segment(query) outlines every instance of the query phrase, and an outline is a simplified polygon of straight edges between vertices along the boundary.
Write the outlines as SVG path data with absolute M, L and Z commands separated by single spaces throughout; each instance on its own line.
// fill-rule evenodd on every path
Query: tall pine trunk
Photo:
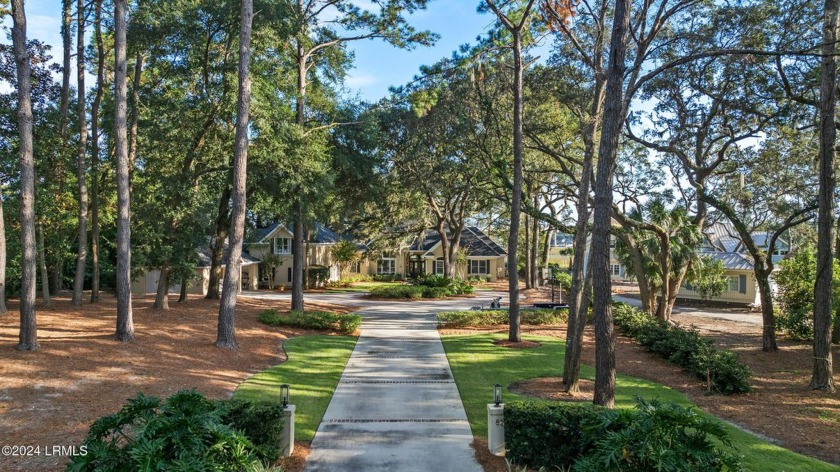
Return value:
M 79 193 L 78 249 L 72 301 L 73 306 L 80 306 L 82 302 L 82 296 L 86 270 L 87 248 L 87 226 L 88 204 L 87 185 L 86 181 L 87 169 L 86 155 L 87 149 L 87 132 L 86 107 L 84 41 L 85 25 L 85 0 L 77 0 L 77 53 L 76 57 L 77 67 L 77 116 L 79 127 L 79 138 L 77 162 L 77 173 Z
M 4 211 L 4 196 L 2 191 L 2 187 L 0 187 L 0 315 L 6 314 L 8 310 L 6 304 L 6 274 L 7 252 Z
M 128 153 L 127 131 L 126 42 L 126 0 L 114 0 L 115 72 L 114 76 L 115 98 L 115 123 L 114 130 L 117 186 L 117 256 L 116 279 L 117 306 L 116 339 L 122 342 L 134 340 L 134 329 L 132 309 L 130 269 L 131 264 L 130 229 L 130 187 L 129 177 L 130 171 Z
M 49 280 L 48 282 L 49 275 L 46 264 L 45 241 L 43 225 L 39 223 L 37 229 L 38 233 L 38 246 L 41 280 L 42 287 L 41 288 L 42 297 L 44 306 L 51 306 L 51 301 L 49 287 Z
M 513 183 L 511 209 L 511 222 L 508 243 L 509 299 L 509 341 L 516 342 L 521 342 L 521 319 L 519 301 L 519 279 L 517 270 L 518 252 L 518 240 L 522 200 L 523 168 L 523 85 L 524 65 L 522 55 L 521 27 L 513 30 L 514 76 L 513 87 L 514 101 L 513 120 L 514 124 L 513 159 Z
M 524 244 L 523 253 L 525 257 L 524 272 L 525 284 L 525 288 L 529 289 L 533 288 L 531 277 L 531 269 L 532 261 L 530 256 L 531 252 L 531 218 L 528 214 L 524 214 Z
M 209 273 L 209 284 L 206 299 L 220 299 L 219 286 L 223 276 L 223 267 L 224 247 L 228 237 L 230 226 L 230 203 L 232 187 L 226 184 L 219 201 L 219 206 L 217 216 L 214 225 L 214 234 L 211 243 L 211 265 Z
M 244 230 L 246 206 L 246 188 L 248 145 L 248 131 L 251 88 L 250 69 L 251 47 L 251 27 L 253 16 L 253 0 L 241 0 L 241 28 L 239 54 L 239 85 L 233 173 L 233 198 L 229 252 L 220 306 L 217 337 L 215 344 L 218 348 L 234 349 L 238 348 L 235 336 L 235 308 L 240 279 L 241 257 L 244 238 Z M 296 227 L 296 232 L 300 232 L 301 227 Z
M 21 189 L 20 202 L 22 259 L 21 264 L 20 325 L 18 350 L 34 351 L 38 349 L 36 314 L 35 306 L 36 292 L 36 271 L 34 163 L 33 148 L 33 121 L 31 95 L 31 65 L 26 43 L 26 18 L 23 0 L 12 0 L 12 14 L 13 18 L 12 39 L 17 74 L 20 184 Z
M 615 359 L 613 318 L 611 308 L 611 284 L 609 263 L 612 202 L 612 179 L 615 168 L 620 134 L 625 117 L 623 85 L 631 0 L 616 0 L 608 67 L 606 75 L 606 97 L 601 136 L 595 186 L 593 231 L 591 248 L 596 349 L 596 373 L 594 404 L 612 408 L 614 404 L 615 388 Z
M 532 221 L 531 238 L 529 259 L 531 260 L 531 272 L 530 274 L 532 287 L 537 288 L 539 285 L 539 280 L 540 266 L 538 257 L 539 251 L 539 239 L 540 233 L 539 228 L 540 226 L 538 218 L 532 216 Z M 538 197 L 534 195 L 534 207 L 536 210 L 538 202 Z
M 291 310 L 304 311 L 304 296 L 303 289 L 304 279 L 303 275 L 304 269 L 303 265 L 304 261 L 303 226 L 304 222 L 303 211 L 302 192 L 298 191 L 292 208 L 293 218 L 292 259 L 292 281 Z M 296 102 L 296 123 L 303 129 L 305 125 L 305 114 L 307 83 L 307 58 L 302 41 L 298 38 L 297 51 L 298 66 L 297 77 L 298 96 Z
M 179 298 L 178 299 L 178 303 L 185 303 L 188 299 L 188 290 L 189 278 L 185 276 L 181 279 Z
M 91 244 L 92 269 L 91 303 L 99 302 L 100 282 L 100 232 L 99 209 L 100 164 L 99 159 L 100 148 L 99 144 L 100 136 L 99 121 L 100 106 L 103 97 L 105 54 L 101 28 L 101 20 L 102 0 L 96 0 L 95 7 L 95 38 L 97 50 L 97 66 L 96 89 L 94 100 L 92 104 L 91 113 L 92 140 L 91 147 Z
M 835 120 L 837 94 L 836 89 L 837 70 L 836 49 L 838 18 L 838 0 L 825 0 L 820 97 L 819 204 L 818 225 L 817 265 L 814 306 L 814 339 L 813 352 L 814 362 L 812 378 L 810 384 L 810 388 L 831 392 L 835 391 L 831 353 L 831 325 L 832 317 L 831 302 L 833 271 L 832 237 L 833 229 L 834 195 L 836 184 L 834 164 L 835 158 L 836 133 Z
M 128 143 L 129 182 L 131 184 L 134 170 L 138 144 L 139 102 L 139 93 L 142 71 L 144 62 L 144 58 L 141 52 L 137 51 L 135 59 L 132 83 L 133 83 L 132 92 L 132 107 Z

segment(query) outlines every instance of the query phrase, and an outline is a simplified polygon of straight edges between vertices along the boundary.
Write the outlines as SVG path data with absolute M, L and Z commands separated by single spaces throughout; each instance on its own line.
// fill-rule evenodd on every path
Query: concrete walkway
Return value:
M 380 302 L 379 306 L 370 306 L 359 314 L 363 315 L 362 333 L 312 443 L 305 470 L 309 472 L 336 471 L 389 471 L 481 471 L 470 445 L 473 439 L 462 402 L 452 376 L 435 323 L 434 310 L 463 308 L 436 302 L 401 304 Z

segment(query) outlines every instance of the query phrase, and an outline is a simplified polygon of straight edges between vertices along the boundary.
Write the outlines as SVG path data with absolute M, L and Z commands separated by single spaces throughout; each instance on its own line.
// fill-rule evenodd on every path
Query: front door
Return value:
M 409 276 L 414 277 L 425 274 L 425 260 L 417 260 L 411 259 L 409 262 Z

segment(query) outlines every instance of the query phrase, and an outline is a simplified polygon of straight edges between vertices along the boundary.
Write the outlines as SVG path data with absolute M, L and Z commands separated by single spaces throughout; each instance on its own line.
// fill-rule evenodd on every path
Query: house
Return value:
M 549 240 L 548 257 L 548 263 L 558 265 L 561 269 L 568 270 L 572 269 L 573 259 L 573 253 L 574 235 L 566 233 L 556 232 L 551 235 Z
M 761 305 L 760 296 L 753 270 L 753 261 L 741 239 L 731 223 L 714 223 L 703 230 L 704 237 L 699 251 L 702 255 L 712 257 L 722 262 L 725 270 L 724 274 L 728 279 L 728 289 L 712 300 L 757 306 Z M 791 249 L 787 241 L 779 238 L 772 259 L 775 264 L 783 259 Z M 755 232 L 751 235 L 755 244 L 765 252 L 768 248 L 769 232 Z M 679 298 L 694 299 L 701 299 L 700 295 L 693 291 L 689 285 L 684 285 L 678 294 Z M 776 289 L 771 277 L 771 289 Z
M 292 268 L 293 256 L 292 239 L 294 235 L 294 226 L 278 223 L 268 227 L 255 230 L 252 234 L 247 245 L 249 255 L 265 261 L 261 268 L 260 281 L 273 280 L 273 286 L 292 287 Z M 348 237 L 339 235 L 320 223 L 316 223 L 309 231 L 304 234 L 304 246 L 308 254 L 305 264 L 309 266 L 320 266 L 329 268 L 328 280 L 338 280 L 340 276 L 338 265 L 333 261 L 331 250 L 333 246 Z M 360 251 L 364 250 L 364 246 L 360 246 Z
M 443 249 L 438 231 L 426 230 L 409 245 L 403 246 L 399 250 L 383 252 L 376 260 L 367 261 L 367 267 L 361 270 L 371 275 L 398 274 L 408 276 L 416 276 L 422 274 L 436 274 L 440 275 L 444 274 Z M 460 237 L 459 252 L 466 256 L 461 263 L 456 265 L 456 276 L 463 278 L 476 276 L 494 280 L 506 277 L 506 251 L 477 227 L 465 227 Z
M 212 263 L 210 246 L 197 249 L 199 261 L 195 269 L 195 275 L 190 281 L 186 293 L 193 295 L 205 296 L 208 292 L 210 273 Z M 257 289 L 258 271 L 260 260 L 243 252 L 241 257 L 240 280 L 240 289 L 252 290 Z M 132 280 L 131 289 L 133 294 L 138 295 L 150 293 L 156 293 L 160 274 L 160 269 L 152 269 Z M 181 285 L 180 280 L 171 280 L 169 293 L 180 293 Z M 222 277 L 219 284 L 223 283 L 226 265 L 222 263 Z M 227 261 L 229 249 L 226 244 L 223 261 Z

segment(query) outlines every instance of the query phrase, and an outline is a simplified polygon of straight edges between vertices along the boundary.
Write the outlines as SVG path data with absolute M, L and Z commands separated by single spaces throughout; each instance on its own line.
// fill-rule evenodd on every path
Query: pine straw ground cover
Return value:
M 116 311 L 114 298 L 105 294 L 99 304 L 85 304 L 80 308 L 72 307 L 68 296 L 54 298 L 52 307 L 36 307 L 40 350 L 35 352 L 16 352 L 19 321 L 16 301 L 9 302 L 9 312 L 0 318 L 0 445 L 41 446 L 41 454 L 24 457 L 0 456 L 0 470 L 63 470 L 66 457 L 44 454 L 44 447 L 80 445 L 90 425 L 95 419 L 117 410 L 139 390 L 148 395 L 167 397 L 181 389 L 194 388 L 211 399 L 229 398 L 240 383 L 250 376 L 284 361 L 283 341 L 289 338 L 315 332 L 296 329 L 268 327 L 257 321 L 256 313 L 266 309 L 289 310 L 289 301 L 268 301 L 244 298 L 238 299 L 236 326 L 239 351 L 220 350 L 214 347 L 219 302 L 194 298 L 183 304 L 172 302 L 170 311 L 162 312 L 152 311 L 152 297 L 135 297 L 134 304 L 135 342 L 121 344 L 113 339 Z M 307 303 L 307 309 L 331 311 L 341 313 L 353 311 L 352 307 Z
M 694 404 L 715 416 L 759 434 L 782 447 L 840 466 L 840 394 L 831 395 L 807 389 L 811 373 L 811 350 L 809 346 L 780 339 L 780 352 L 768 354 L 761 352 L 761 327 L 722 320 L 685 315 L 675 315 L 674 320 L 685 325 L 694 324 L 703 335 L 714 336 L 718 347 L 739 352 L 742 361 L 752 368 L 754 392 L 743 395 L 706 395 L 704 386 L 692 376 L 642 347 L 627 337 L 616 336 L 616 360 L 618 373 L 660 383 L 683 393 Z M 520 386 L 519 390 L 527 389 L 530 396 L 554 399 L 561 386 L 558 378 Z M 505 471 L 504 461 L 486 453 L 486 442 L 477 439 L 477 457 L 487 471 Z M 565 327 L 522 326 L 525 335 L 542 336 L 565 339 Z M 483 329 L 442 329 L 443 336 L 483 333 L 507 333 L 506 325 Z M 583 360 L 585 364 L 594 365 L 594 332 L 589 325 L 585 334 Z M 558 357 L 554 375 L 559 376 L 562 372 L 562 358 Z M 834 346 L 835 366 L 840 360 L 840 348 Z M 835 374 L 836 381 L 840 384 L 840 375 Z M 592 401 L 590 386 L 588 400 Z

